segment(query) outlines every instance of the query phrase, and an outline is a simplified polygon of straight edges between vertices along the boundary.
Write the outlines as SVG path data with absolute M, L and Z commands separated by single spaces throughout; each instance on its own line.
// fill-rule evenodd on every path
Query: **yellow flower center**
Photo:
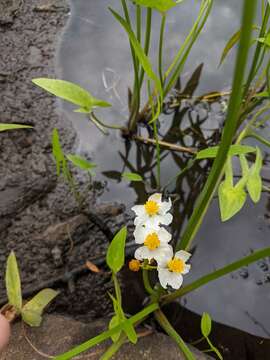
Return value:
M 156 233 L 152 233 L 146 236 L 148 237 L 145 238 L 144 245 L 150 250 L 154 250 L 160 246 L 160 241 L 158 235 Z
M 159 206 L 156 202 L 152 200 L 148 200 L 144 206 L 145 208 L 146 213 L 150 216 L 156 215 L 157 214 L 159 210 Z
M 182 260 L 177 258 L 174 258 L 170 260 L 167 265 L 169 270 L 172 272 L 181 273 L 184 271 L 184 265 L 185 265 L 183 261 Z

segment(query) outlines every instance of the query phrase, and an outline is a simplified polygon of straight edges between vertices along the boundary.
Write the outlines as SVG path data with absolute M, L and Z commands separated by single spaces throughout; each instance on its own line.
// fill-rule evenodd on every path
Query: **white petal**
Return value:
M 144 205 L 136 205 L 132 207 L 131 210 L 134 211 L 137 216 L 141 216 L 145 214 L 145 210 Z
M 147 216 L 147 220 L 146 218 L 144 222 L 145 227 L 150 228 L 156 231 L 157 231 L 161 228 L 159 227 L 160 221 L 159 216 L 150 216 L 152 217 Z
M 184 272 L 183 270 L 182 274 L 186 274 L 190 271 L 191 265 L 189 264 L 185 264 L 184 267 Z
M 169 285 L 174 289 L 179 289 L 181 286 L 183 282 L 183 276 L 179 273 L 174 272 L 170 272 L 169 271 L 170 275 L 168 278 L 168 285 Z
M 175 253 L 175 257 L 180 259 L 184 261 L 184 262 L 188 261 L 188 260 L 191 256 L 191 254 L 183 250 L 181 250 Z
M 160 206 L 160 211 L 159 209 L 160 214 L 164 215 L 165 214 L 171 209 L 172 203 L 170 198 L 168 201 L 169 202 L 162 202 Z
M 158 236 L 162 244 L 163 243 L 167 243 L 171 241 L 172 236 L 166 229 L 162 228 L 161 227 L 158 231 Z
M 158 218 L 160 224 L 167 225 L 168 225 L 172 222 L 173 218 L 173 216 L 169 213 L 168 213 L 164 215 L 159 215 L 155 216 Z
M 134 222 L 135 226 L 144 226 L 148 220 L 149 218 L 147 214 L 142 214 L 144 215 L 138 216 L 134 219 Z
M 163 256 L 161 257 L 157 260 L 158 266 L 159 268 L 163 268 L 166 269 L 167 267 L 168 262 L 172 259 L 173 255 L 173 248 L 169 245 L 168 244 L 166 251 L 163 252 Z
M 163 245 L 165 246 L 161 246 L 154 250 L 150 250 L 148 247 L 144 246 L 138 248 L 135 252 L 135 258 L 139 260 L 147 259 L 150 261 L 151 259 L 155 259 L 156 261 L 160 261 L 165 257 L 172 253 L 173 250 L 171 246 L 169 245 Z
M 149 257 L 148 248 L 144 246 L 142 246 L 137 249 L 136 250 L 134 256 L 137 260 L 141 260 L 148 259 Z
M 162 194 L 158 193 L 154 193 L 156 194 L 151 195 L 148 200 L 155 201 L 157 203 L 158 203 L 159 206 L 161 206 L 162 202 Z
M 135 242 L 139 244 L 143 244 L 145 240 L 146 234 L 146 228 L 142 226 L 136 226 L 134 233 L 135 241 Z
M 170 280 L 169 277 L 170 279 L 170 274 L 169 270 L 162 268 L 158 268 L 158 275 L 161 286 L 166 289 L 168 284 Z

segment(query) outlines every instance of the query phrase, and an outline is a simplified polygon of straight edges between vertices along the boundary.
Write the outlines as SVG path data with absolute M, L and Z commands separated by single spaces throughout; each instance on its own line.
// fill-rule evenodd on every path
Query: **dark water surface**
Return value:
M 58 77 L 78 83 L 92 92 L 94 96 L 105 99 L 113 104 L 112 108 L 97 113 L 108 123 L 124 124 L 128 116 L 127 105 L 127 87 L 132 85 L 132 70 L 126 35 L 107 9 L 108 5 L 118 10 L 120 2 L 115 0 L 105 1 L 73 0 L 72 5 L 71 18 L 65 31 L 60 45 L 58 57 Z M 109 183 L 101 201 L 117 201 L 125 203 L 128 209 L 136 202 L 143 202 L 147 193 L 156 186 L 154 149 L 140 144 L 127 144 L 116 131 L 107 137 L 103 135 L 83 116 L 72 112 L 70 105 L 64 104 L 64 110 L 78 132 L 80 141 L 78 151 L 91 157 L 98 165 L 98 179 Z M 266 259 L 238 272 L 205 286 L 186 297 L 186 306 L 193 311 L 200 313 L 207 310 L 215 320 L 241 329 L 259 336 L 270 337 L 270 314 L 268 310 L 270 302 L 270 260 Z M 270 213 L 270 205 L 268 196 L 263 196 L 261 202 L 255 206 L 248 201 L 240 214 L 224 224 L 220 220 L 217 202 L 213 202 L 196 239 L 196 247 L 192 262 L 193 266 L 191 274 L 184 279 L 188 282 L 244 256 L 255 250 L 269 245 L 270 237 L 269 225 Z M 233 52 L 222 67 L 217 69 L 219 58 L 226 41 L 239 26 L 242 1 L 228 0 L 217 0 L 207 25 L 192 52 L 190 60 L 181 77 L 182 84 L 186 84 L 199 64 L 204 63 L 203 72 L 198 71 L 196 77 L 201 79 L 198 86 L 191 86 L 185 91 L 196 95 L 211 91 L 221 91 L 228 90 L 231 84 L 234 54 Z M 224 105 L 221 100 L 211 104 L 183 104 L 180 111 L 175 115 L 162 117 L 161 134 L 169 141 L 175 141 L 184 146 L 204 147 L 215 144 L 218 139 L 218 129 L 224 117 Z M 174 217 L 173 232 L 177 237 L 191 211 L 209 168 L 209 164 L 197 164 L 188 174 L 186 179 L 179 178 L 177 182 L 172 182 L 169 188 L 174 200 Z M 171 59 L 195 18 L 198 2 L 194 0 L 185 2 L 169 13 L 165 44 L 166 64 Z M 162 150 L 161 181 L 163 186 L 186 164 L 190 156 L 177 153 L 171 154 Z M 120 181 L 122 171 L 135 171 L 143 175 L 149 185 L 137 183 L 133 185 Z M 154 40 L 158 38 L 157 26 L 160 19 L 156 13 L 154 19 Z M 269 178 L 269 168 L 265 165 L 264 176 Z M 152 56 L 157 55 L 155 46 Z M 142 135 L 147 133 L 141 128 Z

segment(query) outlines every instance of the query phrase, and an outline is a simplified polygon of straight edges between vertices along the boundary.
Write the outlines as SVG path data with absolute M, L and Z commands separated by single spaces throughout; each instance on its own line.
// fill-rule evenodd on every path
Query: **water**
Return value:
M 127 118 L 127 87 L 132 85 L 132 71 L 126 35 L 106 8 L 111 5 L 114 9 L 119 9 L 119 1 L 114 0 L 106 1 L 73 0 L 72 5 L 71 17 L 63 36 L 58 53 L 58 77 L 78 83 L 92 92 L 94 96 L 105 99 L 113 104 L 113 108 L 100 111 L 98 115 L 108 123 L 124 124 Z M 80 142 L 78 151 L 92 158 L 98 165 L 98 179 L 108 183 L 101 201 L 117 201 L 125 203 L 129 209 L 135 202 L 143 202 L 147 195 L 156 186 L 155 157 L 154 149 L 141 144 L 128 144 L 118 133 L 112 131 L 110 136 L 104 137 L 84 116 L 71 112 L 72 107 L 64 103 L 63 108 L 66 116 L 70 118 L 79 135 Z M 196 312 L 208 311 L 215 320 L 237 327 L 256 335 L 268 337 L 270 332 L 270 315 L 268 311 L 270 292 L 269 258 L 263 261 L 212 283 L 187 296 L 187 307 Z M 265 194 L 260 203 L 255 206 L 248 202 L 242 211 L 229 222 L 222 224 L 219 217 L 219 212 L 216 200 L 212 204 L 196 239 L 196 250 L 192 260 L 193 268 L 186 281 L 192 280 L 269 244 L 269 198 Z M 224 1 L 220 0 L 215 2 L 213 12 L 198 42 L 193 49 L 190 59 L 181 78 L 182 89 L 200 63 L 205 63 L 197 86 L 190 90 L 191 94 L 196 95 L 211 91 L 221 91 L 228 90 L 231 84 L 234 55 L 234 50 L 222 67 L 218 69 L 219 59 L 226 41 L 239 26 L 241 2 L 232 0 Z M 219 135 L 217 130 L 224 117 L 223 106 L 219 100 L 211 104 L 185 104 L 175 116 L 171 127 L 172 115 L 163 117 L 160 133 L 169 141 L 178 141 L 179 145 L 201 148 L 215 144 Z M 174 200 L 174 221 L 172 230 L 176 238 L 179 234 L 182 227 L 191 213 L 193 205 L 209 169 L 209 165 L 200 163 L 187 173 L 187 179 L 179 178 L 177 182 L 172 181 L 168 188 Z M 185 2 L 169 13 L 165 45 L 166 51 L 165 64 L 171 59 L 195 18 L 195 9 L 199 8 L 196 0 Z M 163 149 L 161 167 L 162 171 L 161 184 L 165 184 L 190 160 L 190 155 L 177 153 L 170 154 Z M 148 184 L 121 182 L 122 171 L 133 171 L 142 174 Z M 154 17 L 155 30 L 160 20 L 157 13 Z M 153 59 L 156 54 L 156 46 L 151 52 Z M 154 39 L 157 40 L 158 32 L 154 31 Z M 141 129 L 142 136 L 146 134 L 146 129 Z M 266 178 L 268 172 L 266 167 L 265 172 Z

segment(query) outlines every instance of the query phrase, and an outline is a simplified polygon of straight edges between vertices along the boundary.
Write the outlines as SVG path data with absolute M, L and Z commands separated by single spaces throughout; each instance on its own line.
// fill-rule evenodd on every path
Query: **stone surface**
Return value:
M 35 348 L 41 353 L 52 355 L 56 355 L 64 352 L 86 340 L 98 334 L 106 327 L 108 320 L 99 320 L 88 325 L 66 318 L 58 316 L 47 316 L 40 328 L 32 329 L 27 328 L 23 331 L 20 323 L 17 323 L 12 330 L 12 336 L 10 344 L 1 355 L 0 360 L 41 360 L 45 357 L 38 354 L 29 344 L 25 338 L 25 334 Z M 152 333 L 152 334 L 141 337 L 136 345 L 128 344 L 123 345 L 119 352 L 114 357 L 114 359 L 125 360 L 140 360 L 144 359 L 151 360 L 185 360 L 177 345 L 166 335 L 159 333 Z M 100 359 L 101 355 L 108 346 L 108 341 L 105 345 L 101 344 L 92 349 L 88 352 L 73 359 L 90 360 L 96 360 Z M 200 352 L 192 347 L 196 360 L 205 360 L 212 358 Z M 146 334 L 145 328 L 139 331 Z

